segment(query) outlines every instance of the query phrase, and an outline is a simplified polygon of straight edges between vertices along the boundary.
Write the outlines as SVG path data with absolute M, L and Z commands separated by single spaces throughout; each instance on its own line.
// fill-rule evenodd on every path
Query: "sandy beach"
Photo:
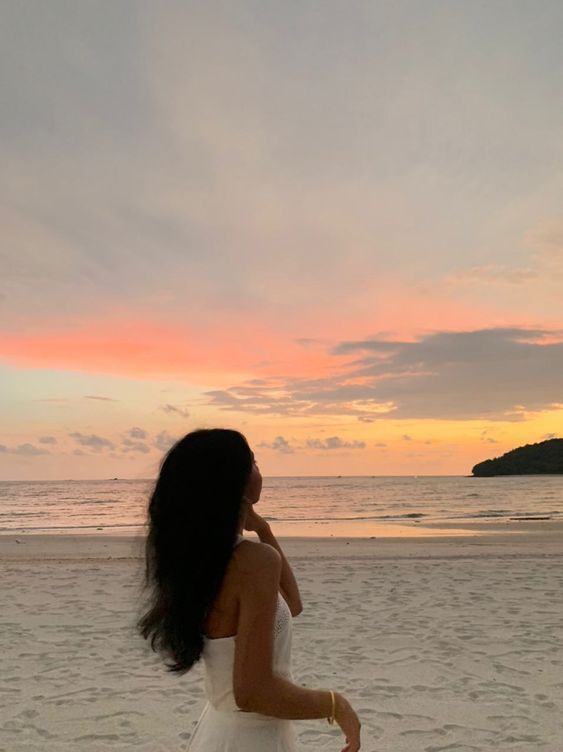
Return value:
M 312 688 L 335 688 L 349 696 L 362 720 L 362 749 L 368 752 L 483 752 L 491 750 L 562 752 L 563 743 L 563 553 L 561 525 L 528 521 L 519 525 L 470 526 L 449 536 L 447 528 L 426 536 L 356 538 L 279 538 L 300 584 L 305 610 L 294 620 L 293 669 L 295 681 Z M 170 676 L 134 630 L 142 571 L 142 544 L 139 539 L 115 536 L 0 535 L 2 607 L 0 614 L 0 752 L 100 752 L 119 750 L 178 752 L 187 749 L 191 731 L 204 704 L 201 664 L 184 677 Z M 341 750 L 342 735 L 323 721 L 296 721 L 300 750 Z

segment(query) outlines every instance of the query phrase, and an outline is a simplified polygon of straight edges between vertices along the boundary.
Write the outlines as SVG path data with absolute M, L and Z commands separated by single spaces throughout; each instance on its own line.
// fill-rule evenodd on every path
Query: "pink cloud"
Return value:
M 326 377 L 338 370 L 350 358 L 330 354 L 331 347 L 339 341 L 373 336 L 414 341 L 421 333 L 444 330 L 468 331 L 475 328 L 510 325 L 512 317 L 453 298 L 452 291 L 434 284 L 404 285 L 398 279 L 366 280 L 363 290 L 348 306 L 337 300 L 325 300 L 322 306 L 314 305 L 305 310 L 292 309 L 282 316 L 275 307 L 258 312 L 218 311 L 216 319 L 192 320 L 186 312 L 186 325 L 176 319 L 165 320 L 162 314 L 151 319 L 144 313 L 118 311 L 104 318 L 75 320 L 72 324 L 60 319 L 28 321 L 24 330 L 3 333 L 1 358 L 10 363 L 29 368 L 54 368 L 125 376 L 158 378 L 193 376 L 218 386 L 227 385 L 235 378 L 266 377 Z M 364 379 L 358 375 L 349 377 L 350 385 L 363 383 Z
M 291 338 L 278 333 L 255 321 L 225 320 L 213 326 L 199 326 L 197 330 L 174 323 L 169 324 L 119 319 L 115 320 L 85 321 L 72 327 L 47 323 L 37 334 L 9 333 L 3 335 L 2 358 L 15 365 L 32 368 L 51 368 L 106 373 L 116 375 L 158 377 L 187 375 L 214 376 L 250 373 L 258 372 L 268 375 L 289 373 L 297 369 L 305 375 L 312 375 L 336 360 L 321 350 L 304 347 Z

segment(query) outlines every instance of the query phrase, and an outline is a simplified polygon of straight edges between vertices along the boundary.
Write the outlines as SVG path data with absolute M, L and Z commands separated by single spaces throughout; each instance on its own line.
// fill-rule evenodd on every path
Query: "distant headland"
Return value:
M 475 465 L 472 470 L 473 477 L 488 477 L 500 475 L 556 474 L 563 474 L 563 438 L 555 438 L 532 444 L 528 444 L 510 451 L 500 457 L 483 461 Z

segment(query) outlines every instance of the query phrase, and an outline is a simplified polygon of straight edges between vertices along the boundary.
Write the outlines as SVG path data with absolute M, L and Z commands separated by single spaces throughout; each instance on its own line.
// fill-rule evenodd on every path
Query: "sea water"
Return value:
M 438 524 L 511 520 L 515 522 L 530 517 L 547 517 L 553 520 L 563 520 L 563 476 L 538 476 L 509 476 L 490 478 L 451 476 L 392 477 L 388 476 L 275 477 L 264 478 L 262 496 L 255 509 L 276 529 L 292 535 L 331 535 L 343 530 L 366 535 L 377 526 L 407 525 L 411 527 Z M 23 481 L 0 482 L 0 532 L 103 533 L 137 533 L 143 530 L 153 480 Z

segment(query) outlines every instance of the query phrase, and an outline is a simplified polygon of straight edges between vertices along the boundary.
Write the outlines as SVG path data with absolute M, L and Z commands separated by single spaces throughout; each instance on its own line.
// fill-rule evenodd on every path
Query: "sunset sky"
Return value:
M 197 2 L 28 2 L 3 4 L 0 52 L 1 245 L 0 250 L 0 479 L 152 477 L 171 442 L 195 427 L 235 427 L 247 435 L 264 475 L 467 474 L 476 462 L 524 444 L 563 434 L 563 8 L 559 0 L 308 2 L 230 0 Z

